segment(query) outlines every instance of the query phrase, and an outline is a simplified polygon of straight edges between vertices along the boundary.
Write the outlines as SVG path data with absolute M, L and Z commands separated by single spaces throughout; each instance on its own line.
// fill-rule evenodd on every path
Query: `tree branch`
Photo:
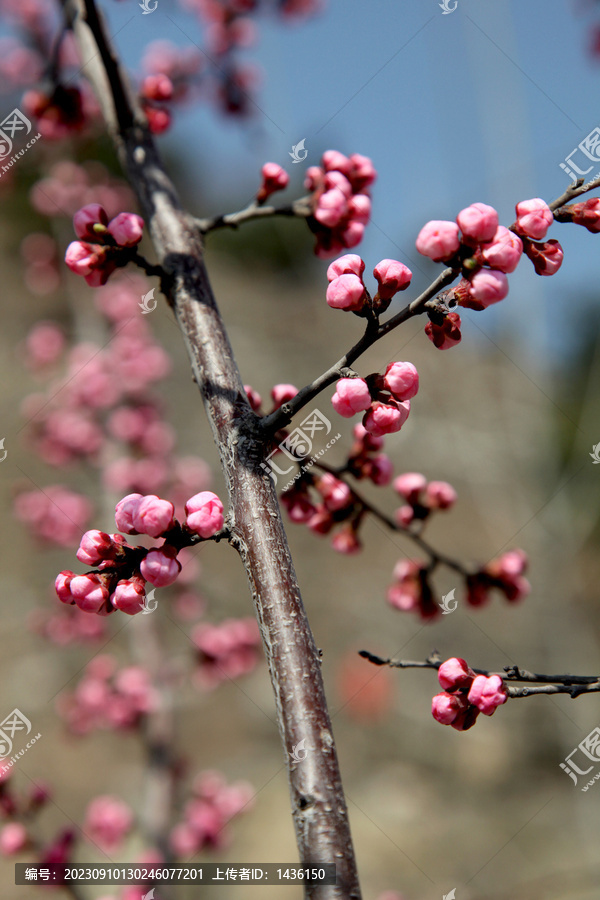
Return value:
M 234 213 L 217 216 L 212 218 L 196 219 L 195 222 L 200 232 L 204 235 L 211 231 L 226 227 L 235 228 L 242 224 L 255 219 L 278 216 L 306 218 L 312 213 L 306 196 L 286 206 L 277 208 L 272 206 L 264 206 L 254 201 L 241 211 Z
M 289 777 L 297 842 L 302 863 L 336 862 L 337 886 L 307 886 L 308 896 L 326 900 L 361 897 L 342 784 L 321 675 L 319 657 L 302 602 L 274 487 L 259 465 L 264 456 L 264 438 L 248 402 L 203 261 L 203 248 L 194 219 L 183 209 L 173 185 L 164 168 L 133 93 L 128 89 L 92 0 L 63 0 L 83 60 L 85 73 L 97 93 L 125 172 L 136 192 L 152 238 L 159 265 L 172 277 L 167 296 L 183 336 L 220 455 L 230 501 L 230 540 L 240 554 L 251 587 L 271 677 Z M 301 764 L 292 768 L 290 752 L 304 738 L 308 754 Z

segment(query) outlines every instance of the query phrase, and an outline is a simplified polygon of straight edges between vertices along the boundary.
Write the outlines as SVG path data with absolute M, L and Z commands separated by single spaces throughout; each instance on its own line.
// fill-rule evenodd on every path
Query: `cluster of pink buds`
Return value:
M 34 536 L 45 543 L 68 547 L 77 541 L 92 515 L 93 510 L 90 502 L 86 497 L 60 485 L 47 486 L 44 490 L 26 491 L 17 495 L 14 505 L 15 516 L 26 525 Z
M 58 711 L 72 733 L 83 736 L 96 729 L 121 730 L 130 730 L 138 726 L 146 715 L 156 709 L 158 698 L 147 671 L 143 667 L 131 666 L 118 670 L 115 659 L 107 654 L 95 657 L 87 666 L 81 679 L 73 692 L 59 696 L 57 703 Z
M 154 134 L 161 134 L 168 130 L 171 124 L 171 114 L 166 104 L 173 99 L 174 89 L 173 83 L 168 75 L 160 73 L 153 75 L 148 75 L 143 80 L 140 90 L 141 103 L 147 118 L 150 131 Z
M 472 727 L 480 713 L 489 716 L 493 715 L 497 707 L 505 703 L 508 698 L 504 682 L 499 675 L 476 675 L 462 658 L 451 658 L 442 663 L 438 670 L 438 680 L 444 690 L 433 697 L 432 704 L 432 716 L 441 724 L 450 725 L 457 730 L 464 731 Z
M 264 203 L 269 196 L 278 191 L 283 190 L 289 185 L 289 175 L 278 163 L 269 162 L 264 164 L 261 171 L 262 183 L 260 188 L 256 196 L 256 202 L 260 205 Z
M 0 855 L 7 857 L 14 856 L 33 847 L 29 832 L 25 823 L 29 823 L 45 806 L 50 797 L 49 788 L 43 784 L 34 784 L 28 788 L 25 794 L 18 793 L 11 781 L 13 761 L 0 758 L 0 816 L 5 820 L 10 820 L 0 828 Z
M 513 602 L 519 601 L 528 595 L 531 589 L 530 583 L 524 576 L 528 563 L 528 557 L 521 549 L 515 549 L 504 554 L 486 564 L 481 570 L 467 577 L 467 602 L 473 606 L 482 606 L 488 602 L 491 589 L 495 588 L 502 592 L 508 601 Z
M 508 292 L 508 274 L 514 271 L 524 250 L 531 260 L 538 274 L 548 276 L 553 274 L 559 269 L 563 259 L 563 251 L 557 240 L 551 240 L 539 243 L 554 220 L 552 209 L 539 197 L 516 204 L 516 222 L 509 228 L 499 225 L 497 211 L 484 203 L 475 203 L 460 212 L 455 221 L 430 221 L 420 231 L 416 243 L 419 252 L 435 261 L 443 262 L 462 271 L 463 277 L 460 283 L 446 294 L 445 299 L 466 308 L 481 310 L 505 298 Z M 438 349 L 447 349 L 460 341 L 460 317 L 455 312 L 445 316 L 433 310 L 429 314 L 430 321 L 424 330 Z
M 36 120 L 37 127 L 43 138 L 50 140 L 60 140 L 81 132 L 90 124 L 97 115 L 98 107 L 93 96 L 88 88 L 83 87 L 58 85 L 49 93 L 37 89 L 27 91 L 22 98 L 22 107 L 27 116 Z
M 400 475 L 393 481 L 393 486 L 396 491 L 405 502 L 395 513 L 396 522 L 405 529 L 414 521 L 425 521 L 434 510 L 450 510 L 458 498 L 456 492 L 451 485 L 443 481 L 428 481 L 422 474 L 413 472 Z
M 315 253 L 319 258 L 327 258 L 359 244 L 370 219 L 371 203 L 368 188 L 376 180 L 377 174 L 370 158 L 355 153 L 348 157 L 337 151 L 330 150 L 323 154 L 320 166 L 312 166 L 306 171 L 305 186 L 311 193 L 310 201 L 313 214 L 307 221 L 316 238 Z
M 374 267 L 373 274 L 378 284 L 378 290 L 372 298 L 363 281 L 365 263 L 357 254 L 346 254 L 329 265 L 327 273 L 329 284 L 326 296 L 327 302 L 330 307 L 352 312 L 363 317 L 381 314 L 388 308 L 395 294 L 406 289 L 413 278 L 411 270 L 401 262 L 391 259 L 383 259 Z
M 210 849 L 220 849 L 226 846 L 228 842 L 227 825 L 233 818 L 250 809 L 255 792 L 250 783 L 239 781 L 228 785 L 220 772 L 206 771 L 195 779 L 192 788 L 192 798 L 185 807 L 183 820 L 172 830 L 170 840 L 173 851 L 177 857 L 188 858 L 203 850 Z
M 142 217 L 132 213 L 122 212 L 109 221 L 107 213 L 100 204 L 94 203 L 86 206 L 75 213 L 73 220 L 74 230 L 80 240 L 72 242 L 67 248 L 65 259 L 67 266 L 76 274 L 83 276 L 89 285 L 96 287 L 104 284 L 115 269 L 127 264 L 136 253 L 131 251 L 141 241 L 144 224 Z
M 257 623 L 253 617 L 242 619 L 229 619 L 217 625 L 203 623 L 197 626 L 192 633 L 192 640 L 197 648 L 198 667 L 193 679 L 199 687 L 212 688 L 225 681 L 232 680 L 253 670 L 257 662 L 261 643 L 260 635 Z
M 430 620 L 441 614 L 440 608 L 436 601 L 429 581 L 430 569 L 425 561 L 417 559 L 408 559 L 398 561 L 393 571 L 394 583 L 388 588 L 387 599 L 391 606 L 401 611 L 418 612 L 423 620 Z
M 119 849 L 125 836 L 130 832 L 133 825 L 133 814 L 131 808 L 119 797 L 103 795 L 95 798 L 91 801 L 86 809 L 83 826 L 83 830 L 88 840 L 108 854 Z
M 363 425 L 359 423 L 353 429 L 354 439 L 346 465 L 346 471 L 358 480 L 367 479 L 371 480 L 375 485 L 384 486 L 390 483 L 393 473 L 393 464 L 391 460 L 386 454 L 379 452 L 383 449 L 384 443 L 383 437 L 374 435 L 367 431 Z
M 295 481 L 292 487 L 281 495 L 281 500 L 293 522 L 306 524 L 313 533 L 326 536 L 337 526 L 341 526 L 332 537 L 331 546 L 338 552 L 348 555 L 357 553 L 362 547 L 358 537 L 358 532 L 363 516 L 363 508 L 356 500 L 352 491 L 346 483 L 329 472 L 317 475 L 307 472 Z M 314 490 L 318 499 L 311 498 L 310 487 Z
M 362 423 L 366 431 L 375 438 L 399 431 L 406 421 L 410 412 L 410 399 L 418 393 L 419 377 L 415 366 L 409 362 L 393 362 L 388 365 L 383 375 L 373 374 L 364 379 L 357 377 L 351 378 L 345 377 L 338 380 L 335 393 L 332 398 L 333 408 L 342 416 L 348 418 L 359 412 L 364 412 Z
M 183 526 L 176 520 L 173 503 L 154 495 L 129 494 L 116 505 L 115 519 L 118 530 L 128 535 L 142 534 L 155 538 L 164 538 L 163 544 L 149 549 L 129 545 L 121 533 L 109 534 L 96 530 L 88 531 L 83 535 L 76 555 L 81 562 L 97 568 L 93 572 L 77 575 L 67 570 L 58 575 L 55 584 L 56 593 L 62 602 L 73 605 L 86 612 L 107 615 L 117 609 L 134 616 L 144 608 L 146 581 L 157 587 L 164 587 L 173 584 L 182 569 L 177 556 L 182 548 L 213 537 L 223 528 L 223 505 L 217 495 L 209 491 L 203 491 L 190 498 L 185 505 L 186 521 Z

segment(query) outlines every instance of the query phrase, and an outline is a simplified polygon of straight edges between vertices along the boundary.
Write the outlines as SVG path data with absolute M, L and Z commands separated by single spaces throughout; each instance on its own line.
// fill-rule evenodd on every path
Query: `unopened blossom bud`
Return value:
M 358 221 L 354 220 L 350 220 L 342 230 L 340 235 L 343 247 L 349 249 L 358 245 L 363 239 L 365 229 L 365 225 Z
M 85 575 L 76 575 L 71 578 L 69 588 L 78 608 L 86 612 L 97 613 L 108 598 L 109 592 L 104 578 L 100 575 L 92 573 Z
M 210 491 L 204 491 L 195 495 L 185 503 L 186 523 L 190 529 L 204 539 L 210 538 L 222 529 L 224 523 L 223 504 L 217 495 Z
M 376 400 L 365 414 L 362 421 L 366 430 L 377 436 L 381 436 L 385 434 L 394 433 L 400 430 L 408 417 L 410 410 L 410 401 L 398 402 L 393 405 L 389 403 L 385 404 Z
M 326 173 L 324 179 L 325 190 L 329 190 L 335 187 L 340 189 L 345 196 L 350 200 L 352 197 L 352 187 L 346 176 L 339 171 L 333 170 Z
M 415 517 L 415 511 L 413 506 L 407 505 L 403 505 L 396 510 L 394 516 L 397 523 L 400 527 L 406 528 L 411 524 Z
M 332 548 L 343 555 L 352 555 L 357 553 L 361 550 L 362 546 L 352 526 L 348 525 L 343 528 L 334 535 L 331 541 Z
M 324 535 L 329 533 L 335 523 L 335 521 L 330 511 L 326 509 L 325 504 L 319 504 L 315 509 L 314 513 L 307 522 L 308 528 L 316 534 Z
M 450 725 L 454 723 L 459 715 L 467 710 L 469 705 L 468 701 L 464 696 L 457 694 L 439 693 L 432 698 L 432 714 L 435 720 L 441 724 Z
M 347 199 L 342 191 L 338 188 L 332 188 L 319 196 L 314 214 L 315 219 L 323 225 L 329 228 L 333 228 L 339 224 L 346 214 L 348 210 L 348 204 Z
M 366 382 L 361 378 L 340 378 L 336 385 L 336 391 L 332 398 L 332 404 L 337 413 L 345 418 L 349 418 L 357 413 L 367 410 L 371 404 L 371 396 Z
M 552 239 L 543 243 L 527 242 L 525 248 L 525 252 L 533 264 L 537 274 L 543 276 L 550 276 L 556 273 L 561 266 L 563 261 L 564 253 L 560 243 L 556 240 Z
M 478 243 L 489 241 L 494 237 L 499 223 L 497 211 L 492 207 L 483 203 L 478 202 L 469 206 L 461 211 L 456 218 L 457 223 L 464 237 Z
M 19 822 L 10 822 L 2 827 L 0 831 L 0 853 L 5 857 L 17 855 L 28 846 L 29 838 L 25 825 Z
M 149 100 L 161 102 L 172 99 L 174 87 L 170 78 L 164 73 L 144 77 L 141 87 L 141 93 L 143 97 Z
M 350 171 L 347 176 L 351 182 L 356 193 L 362 191 L 376 180 L 377 172 L 370 158 L 361 154 L 355 153 L 349 157 Z
M 517 226 L 519 233 L 536 240 L 540 240 L 544 238 L 550 226 L 554 220 L 553 213 L 545 201 L 540 198 L 533 198 L 533 199 L 521 202 L 516 205 L 517 221 Z
M 508 699 L 505 686 L 500 676 L 494 675 L 487 677 L 479 674 L 474 680 L 470 688 L 468 695 L 469 702 L 476 706 L 484 715 L 489 716 L 493 715 L 497 707 L 505 703 Z
M 481 250 L 483 258 L 489 267 L 505 273 L 511 273 L 515 270 L 523 251 L 523 243 L 519 237 L 507 228 L 503 226 L 499 226 L 491 241 L 482 245 Z
M 449 659 L 442 663 L 438 670 L 438 679 L 442 688 L 452 693 L 464 688 L 469 688 L 475 678 L 475 674 L 470 668 L 464 659 L 455 657 Z
M 305 176 L 304 185 L 306 189 L 312 192 L 319 186 L 323 176 L 323 172 L 321 168 L 317 166 L 312 166 L 307 169 Z
M 364 226 L 368 224 L 370 220 L 372 204 L 370 198 L 364 194 L 357 194 L 349 198 L 348 205 L 348 212 L 353 224 L 358 224 Z
M 136 577 L 126 580 L 120 580 L 110 598 L 113 605 L 121 611 L 129 615 L 135 615 L 141 612 L 145 596 L 145 584 L 142 578 Z
M 390 483 L 393 473 L 393 464 L 390 458 L 384 454 L 379 454 L 371 459 L 367 468 L 367 477 L 375 484 L 379 486 L 383 486 Z
M 361 257 L 355 254 L 347 254 L 331 262 L 327 270 L 327 278 L 330 283 L 338 277 L 345 274 L 354 274 L 361 279 L 365 269 L 365 264 Z
M 115 546 L 110 536 L 106 533 L 96 530 L 91 530 L 84 533 L 81 539 L 79 548 L 76 554 L 77 559 L 87 565 L 96 566 L 104 560 L 112 558 L 115 552 Z
M 600 232 L 600 197 L 590 198 L 583 202 L 566 207 L 571 215 L 571 221 L 584 227 L 592 233 L 596 233 Z
M 58 597 L 61 602 L 71 605 L 75 605 L 75 600 L 71 592 L 70 587 L 71 580 L 76 574 L 69 570 L 64 570 L 59 573 L 55 581 L 55 590 Z
M 425 490 L 425 499 L 428 506 L 433 509 L 447 510 L 451 508 L 457 500 L 457 496 L 456 492 L 452 486 L 446 482 L 440 481 L 432 481 L 427 486 Z
M 347 176 L 352 168 L 352 165 L 348 157 L 340 152 L 333 150 L 329 150 L 324 153 L 321 160 L 321 163 L 326 172 L 336 170 Z
M 366 294 L 365 288 L 363 283 L 357 275 L 351 274 L 344 274 L 335 278 L 330 283 L 327 289 L 326 296 L 327 304 L 333 308 L 356 312 L 360 311 L 364 305 Z
M 123 247 L 132 247 L 139 243 L 142 237 L 144 224 L 143 219 L 138 215 L 126 212 L 122 212 L 110 221 L 108 227 L 108 231 L 119 245 Z
M 281 500 L 292 522 L 299 523 L 307 523 L 316 511 L 315 507 L 310 500 L 307 492 L 299 490 L 294 490 L 293 488 L 282 493 Z
M 287 187 L 289 182 L 289 175 L 281 166 L 272 162 L 263 165 L 261 172 L 262 178 L 262 184 L 257 196 L 257 201 L 260 203 L 265 201 L 270 195 Z
M 97 244 L 76 241 L 69 244 L 65 254 L 65 263 L 74 273 L 83 277 L 89 285 L 97 287 L 105 283 L 116 267 L 113 260 L 108 257 L 108 248 Z
M 316 481 L 315 486 L 323 498 L 324 503 L 326 508 L 331 511 L 336 511 L 347 507 L 352 501 L 352 493 L 348 485 L 330 473 L 325 473 Z
M 419 376 L 416 368 L 411 362 L 393 362 L 388 365 L 383 378 L 385 386 L 394 396 L 397 400 L 402 401 L 411 399 L 417 394 L 419 387 Z
M 294 398 L 298 392 L 298 389 L 294 384 L 282 383 L 274 386 L 271 391 L 271 397 L 277 409 Z
M 439 324 L 429 321 L 424 329 L 427 336 L 434 344 L 438 349 L 445 350 L 457 345 L 461 340 L 462 337 L 460 329 L 461 325 L 461 320 L 458 313 L 450 313 L 444 317 L 443 323 Z
M 427 479 L 420 473 L 411 473 L 404 473 L 394 479 L 393 486 L 394 490 L 408 502 L 413 505 L 419 501 L 419 496 L 427 488 Z
M 143 495 L 138 493 L 133 493 L 126 496 L 117 503 L 115 510 L 115 520 L 118 530 L 126 534 L 137 534 L 134 524 L 134 518 L 140 503 L 143 499 Z
M 156 587 L 164 587 L 173 583 L 177 578 L 181 569 L 181 565 L 176 558 L 177 551 L 173 548 L 165 545 L 159 550 L 151 550 L 142 561 L 140 565 L 140 572 L 144 579 Z
M 507 276 L 503 272 L 490 269 L 482 268 L 471 277 L 470 282 L 471 286 L 470 291 L 471 296 L 480 303 L 485 308 L 505 298 L 508 293 L 508 281 Z
M 145 534 L 155 538 L 159 537 L 173 527 L 174 521 L 174 507 L 172 503 L 155 495 L 146 495 L 141 498 L 136 506 L 133 515 L 133 526 L 136 533 Z
M 432 220 L 422 228 L 417 238 L 416 245 L 418 252 L 436 261 L 447 260 L 457 252 L 460 246 L 458 225 L 456 223 L 442 220 Z
M 406 289 L 410 284 L 412 277 L 412 273 L 410 269 L 402 263 L 391 259 L 384 259 L 379 262 L 373 270 L 373 274 L 377 281 L 379 286 L 378 294 L 381 299 L 390 299 L 399 291 Z
M 106 230 L 108 223 L 108 217 L 104 208 L 99 204 L 93 203 L 85 206 L 76 212 L 73 217 L 73 224 L 76 235 L 83 241 L 89 241 L 93 242 L 97 239 L 99 234 Z M 98 230 L 93 227 L 97 225 L 101 226 Z

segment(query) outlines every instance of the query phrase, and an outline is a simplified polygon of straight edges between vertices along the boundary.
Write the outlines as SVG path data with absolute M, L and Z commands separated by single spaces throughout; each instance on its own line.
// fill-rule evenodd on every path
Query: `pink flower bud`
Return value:
M 459 237 L 459 229 L 457 223 L 441 220 L 432 220 L 422 228 L 417 238 L 416 245 L 418 252 L 436 261 L 447 260 L 457 252 L 460 244 Z
M 133 823 L 133 815 L 129 806 L 119 798 L 108 795 L 103 795 L 97 797 L 88 805 L 83 826 L 84 831 L 92 841 L 99 845 L 103 850 L 108 851 L 118 848 L 126 834 L 130 831 Z
M 332 404 L 337 413 L 346 418 L 349 418 L 359 412 L 367 410 L 371 404 L 371 396 L 366 382 L 360 378 L 342 378 L 337 381 L 336 391 L 332 398 Z
M 217 495 L 209 491 L 204 491 L 195 495 L 186 502 L 185 509 L 187 518 L 186 524 L 193 532 L 206 539 L 211 537 L 221 530 L 224 523 L 223 504 Z
M 393 607 L 403 612 L 416 611 L 419 606 L 419 590 L 415 585 L 409 584 L 394 584 L 389 587 L 386 596 L 388 603 Z
M 84 533 L 81 539 L 80 546 L 76 554 L 77 559 L 87 565 L 95 566 L 104 560 L 111 559 L 116 549 L 110 536 L 103 532 L 96 530 L 91 530 Z
M 299 390 L 293 384 L 283 383 L 274 386 L 271 391 L 271 397 L 277 409 L 295 397 Z
M 366 296 L 365 288 L 361 280 L 357 275 L 351 274 L 344 274 L 335 278 L 330 283 L 327 289 L 326 296 L 327 303 L 330 307 L 350 311 L 360 311 L 363 307 Z
M 600 232 L 600 197 L 590 198 L 583 202 L 568 207 L 572 215 L 572 221 L 583 226 L 592 233 L 596 233 Z
M 398 400 L 402 401 L 411 399 L 417 394 L 419 386 L 419 376 L 416 368 L 411 362 L 394 362 L 389 364 L 383 377 L 384 383 L 386 387 L 394 396 Z
M 291 489 L 285 492 L 281 496 L 282 503 L 286 509 L 291 521 L 297 523 L 307 523 L 316 511 L 307 494 L 303 491 Z
M 317 189 L 321 182 L 323 177 L 323 172 L 321 168 L 317 166 L 312 166 L 307 169 L 304 182 L 304 187 L 311 192 Z
M 407 400 L 393 405 L 375 401 L 367 412 L 363 418 L 362 422 L 366 430 L 370 433 L 378 436 L 399 431 L 408 417 L 410 410 L 410 401 Z
M 362 240 L 364 235 L 365 227 L 362 223 L 355 220 L 350 220 L 341 232 L 341 239 L 343 247 L 349 249 L 358 245 Z
M 108 598 L 109 593 L 102 575 L 92 574 L 78 576 L 76 575 L 71 578 L 69 587 L 76 604 L 83 611 L 93 613 L 97 613 Z
M 57 595 L 61 602 L 71 605 L 74 605 L 75 601 L 70 589 L 70 585 L 71 581 L 74 576 L 73 572 L 69 570 L 65 570 L 59 573 L 55 581 L 55 590 Z
M 289 175 L 281 166 L 272 162 L 264 164 L 261 171 L 262 177 L 262 185 L 257 195 L 257 199 L 260 203 L 275 192 L 285 189 L 288 185 L 289 181 Z
M 316 534 L 324 535 L 329 533 L 334 524 L 334 520 L 332 515 L 322 503 L 316 507 L 316 509 L 314 513 L 307 522 L 308 528 Z
M 457 494 L 453 487 L 448 483 L 441 481 L 432 481 L 427 486 L 425 492 L 425 497 L 427 505 L 433 509 L 447 510 L 453 506 L 457 499 Z
M 29 842 L 29 837 L 25 826 L 19 822 L 10 822 L 2 827 L 0 834 L 0 853 L 4 856 L 13 856 L 18 854 L 26 848 Z
M 345 508 L 352 502 L 352 492 L 346 483 L 337 478 L 332 473 L 326 473 L 318 479 L 315 486 L 323 498 L 325 507 L 332 512 Z
M 95 245 L 78 241 L 70 243 L 66 250 L 65 261 L 68 267 L 76 274 L 86 277 L 92 273 L 97 265 L 98 261 L 98 256 L 96 251 L 102 249 Z
M 498 227 L 498 212 L 492 207 L 480 202 L 471 205 L 460 212 L 456 219 L 464 237 L 476 242 L 480 243 L 492 240 Z
M 351 168 L 348 176 L 356 193 L 362 191 L 376 180 L 377 172 L 370 158 L 354 152 L 349 158 Z
M 329 228 L 333 228 L 339 224 L 348 211 L 347 200 L 342 191 L 338 188 L 333 188 L 320 195 L 314 215 L 315 219 L 323 225 Z
M 370 198 L 364 194 L 356 194 L 349 199 L 348 206 L 348 210 L 352 225 L 357 224 L 365 226 L 369 223 L 371 215 L 371 210 L 372 206 Z
M 508 293 L 508 281 L 507 276 L 503 272 L 490 269 L 481 269 L 470 278 L 471 288 L 470 293 L 473 298 L 481 303 L 484 308 L 505 298 Z
M 181 569 L 179 561 L 175 558 L 177 551 L 165 544 L 160 550 L 151 550 L 142 561 L 140 565 L 140 571 L 144 579 L 156 587 L 164 587 L 173 583 L 177 578 Z
M 339 171 L 334 170 L 329 172 L 325 175 L 324 182 L 325 189 L 329 190 L 335 187 L 339 188 L 345 196 L 349 199 L 352 197 L 352 186 L 346 177 Z
M 327 278 L 330 283 L 338 277 L 345 274 L 354 274 L 361 280 L 365 269 L 365 264 L 361 257 L 355 254 L 346 254 L 331 263 L 327 270 Z
M 144 77 L 141 87 L 141 94 L 146 99 L 161 102 L 169 100 L 173 97 L 174 87 L 170 78 L 164 73 Z
M 144 221 L 140 216 L 132 213 L 122 212 L 110 221 L 108 226 L 108 230 L 119 246 L 128 247 L 134 246 L 140 242 L 143 233 Z
M 554 219 L 553 214 L 548 205 L 540 198 L 536 198 L 529 200 L 519 202 L 516 207 L 517 219 L 517 224 L 519 232 L 535 240 L 540 240 L 544 238 L 548 230 Z
M 135 514 L 144 495 L 137 493 L 133 493 L 126 496 L 117 503 L 115 510 L 115 520 L 117 529 L 126 534 L 137 534 L 134 524 L 134 520 Z
M 468 709 L 469 704 L 466 698 L 461 695 L 455 695 L 447 693 L 439 693 L 432 698 L 432 714 L 435 720 L 441 724 L 450 725 L 454 723 L 459 715 Z
M 76 235 L 83 241 L 94 241 L 98 239 L 98 234 L 105 230 L 108 223 L 108 217 L 104 209 L 100 204 L 94 203 L 85 206 L 75 213 L 73 219 L 73 224 Z M 93 230 L 96 223 L 103 227 L 97 231 Z
M 494 675 L 487 677 L 479 674 L 474 680 L 468 694 L 468 698 L 469 702 L 476 706 L 484 715 L 491 716 L 497 707 L 503 704 L 507 701 L 507 695 L 505 686 L 500 676 Z
M 505 552 L 497 561 L 497 570 L 500 577 L 510 578 L 521 575 L 526 571 L 528 564 L 528 558 L 526 553 L 519 549 Z
M 427 488 L 427 482 L 426 477 L 419 473 L 404 473 L 394 479 L 393 486 L 394 490 L 410 504 L 418 503 L 420 494 Z
M 379 262 L 373 270 L 373 274 L 379 285 L 378 291 L 380 298 L 385 300 L 390 299 L 399 291 L 406 289 L 410 284 L 412 277 L 412 272 L 407 266 L 395 260 L 389 259 L 384 259 Z
M 491 242 L 482 245 L 481 249 L 483 257 L 487 265 L 502 272 L 511 273 L 515 270 L 523 251 L 523 244 L 520 238 L 506 227 L 499 226 Z
M 321 163 L 326 172 L 336 170 L 347 176 L 350 172 L 352 165 L 349 159 L 343 153 L 333 150 L 329 150 L 324 153 L 321 160 Z
M 438 349 L 445 350 L 457 345 L 461 340 L 461 320 L 458 313 L 449 313 L 444 319 L 442 324 L 438 325 L 430 321 L 425 327 L 425 333 Z
M 412 522 L 415 516 L 415 512 L 413 506 L 408 505 L 404 505 L 396 510 L 394 516 L 397 523 L 400 527 L 407 528 Z
M 133 513 L 133 526 L 136 533 L 145 534 L 155 538 L 159 537 L 173 527 L 174 521 L 174 508 L 173 504 L 154 495 L 146 495 L 139 500 Z
M 441 664 L 438 670 L 438 679 L 440 684 L 443 689 L 452 693 L 461 689 L 470 687 L 475 677 L 475 673 L 470 668 L 464 659 L 460 658 L 450 658 Z
M 332 548 L 343 555 L 352 555 L 357 553 L 361 550 L 362 546 L 352 526 L 348 526 L 343 528 L 334 535 L 331 541 Z
M 528 242 L 525 247 L 525 253 L 533 263 L 536 273 L 542 276 L 550 276 L 556 273 L 562 264 L 564 255 L 561 245 L 557 240 L 552 239 L 543 243 Z
M 120 580 L 110 598 L 113 605 L 121 611 L 129 615 L 135 615 L 141 612 L 145 595 L 145 586 L 144 582 L 141 578 L 135 577 L 128 580 Z
M 393 473 L 393 464 L 389 457 L 383 453 L 369 460 L 370 464 L 368 471 L 368 478 L 375 484 L 379 486 L 384 486 L 390 483 Z

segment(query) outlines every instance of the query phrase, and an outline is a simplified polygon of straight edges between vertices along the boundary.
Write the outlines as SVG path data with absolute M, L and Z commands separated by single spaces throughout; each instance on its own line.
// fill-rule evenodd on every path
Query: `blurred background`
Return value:
M 430 625 L 386 605 L 385 596 L 395 561 L 413 553 L 410 544 L 368 520 L 361 555 L 338 558 L 325 540 L 290 522 L 288 532 L 303 595 L 323 664 L 365 898 L 395 889 L 407 900 L 439 900 L 454 887 L 459 900 L 598 900 L 600 890 L 598 785 L 582 795 L 558 765 L 600 721 L 597 696 L 528 698 L 509 703 L 465 734 L 436 724 L 429 712 L 437 681 L 434 672 L 376 670 L 356 655 L 358 650 L 423 660 L 433 649 L 494 671 L 512 663 L 537 672 L 594 674 L 598 669 L 600 472 L 589 455 L 600 439 L 599 241 L 581 227 L 554 225 L 566 257 L 558 275 L 542 280 L 525 259 L 511 278 L 508 298 L 483 313 L 464 311 L 462 344 L 447 352 L 436 351 L 415 319 L 385 338 L 356 365 L 362 376 L 403 358 L 418 366 L 421 386 L 406 427 L 385 441 L 396 472 L 413 471 L 452 482 L 460 497 L 455 509 L 432 522 L 427 537 L 441 550 L 473 565 L 518 545 L 530 556 L 531 595 L 513 607 L 497 596 L 482 611 L 468 608 L 453 572 L 441 569 L 435 581 L 440 596 L 457 587 L 458 610 Z M 600 122 L 598 58 L 593 54 L 599 4 L 463 0 L 446 16 L 436 2 L 332 0 L 298 26 L 260 17 L 259 40 L 243 54 L 263 71 L 248 118 L 225 117 L 206 104 L 177 109 L 172 129 L 158 141 L 189 208 L 202 216 L 240 209 L 253 197 L 264 160 L 281 163 L 293 178 L 283 200 L 300 195 L 304 171 L 328 148 L 371 156 L 380 176 L 372 189 L 373 215 L 359 252 L 370 270 L 382 257 L 398 258 L 413 270 L 412 297 L 431 281 L 438 269 L 413 249 L 418 230 L 429 218 L 449 219 L 475 200 L 495 205 L 504 224 L 513 222 L 515 202 L 531 197 L 558 198 L 570 180 L 559 165 Z M 48 221 L 30 206 L 31 187 L 65 152 L 42 140 L 21 159 L 9 184 L 0 181 L 1 349 L 2 431 L 8 456 L 0 464 L 3 509 L 2 572 L 2 716 L 19 707 L 44 737 L 14 767 L 13 781 L 24 790 L 41 780 L 52 785 L 52 799 L 37 823 L 45 839 L 81 820 L 86 805 L 97 794 L 118 794 L 143 816 L 145 765 L 135 736 L 102 731 L 81 738 L 67 734 L 55 704 L 76 685 L 86 664 L 103 652 L 128 665 L 148 626 L 144 618 L 110 617 L 103 639 L 60 646 L 41 637 L 35 610 L 53 608 L 53 580 L 60 569 L 78 567 L 72 550 L 36 544 L 12 511 L 16 495 L 33 487 L 59 483 L 84 492 L 96 507 L 92 526 L 111 531 L 110 505 L 95 468 L 77 464 L 59 471 L 40 461 L 28 445 L 22 402 L 42 385 L 24 365 L 23 340 L 38 320 L 57 320 L 71 338 L 102 341 L 102 325 L 93 305 L 93 290 L 65 271 L 49 291 L 29 281 L 21 242 L 31 231 L 51 234 Z M 336 361 L 360 334 L 360 322 L 325 305 L 326 263 L 315 259 L 305 223 L 283 220 L 210 236 L 206 258 L 244 380 L 265 396 L 278 381 L 302 386 Z M 252 811 L 229 825 L 230 844 L 200 859 L 237 863 L 296 860 L 286 775 L 263 658 L 251 674 L 207 691 L 181 677 L 175 692 L 176 737 L 190 774 L 217 767 L 230 780 L 247 779 L 256 792 Z M 213 490 L 223 491 L 218 462 L 181 340 L 167 308 L 160 305 L 147 322 L 174 364 L 161 389 L 169 422 L 176 428 L 179 453 L 200 455 L 214 470 Z M 194 13 L 162 0 L 153 15 L 141 16 L 134 1 L 102 4 L 125 63 L 135 71 L 148 41 L 167 38 L 183 49 L 202 44 L 202 30 Z M 252 615 L 251 601 L 237 556 L 224 544 L 202 548 L 198 583 L 207 622 Z M 163 602 L 154 615 L 169 653 L 182 672 L 194 667 L 190 627 Z M 101 136 L 76 149 L 77 160 L 98 159 L 116 176 L 120 173 L 107 140 Z M 2 863 L 2 897 L 30 899 L 40 892 L 13 885 L 12 859 Z M 332 414 L 344 438 L 327 454 L 330 465 L 343 463 L 352 425 Z M 391 489 L 370 487 L 363 492 L 391 515 L 396 505 Z M 177 896 L 229 896 L 232 887 L 178 892 Z M 134 860 L 143 847 L 133 837 L 115 859 Z M 117 889 L 82 888 L 84 898 L 119 897 Z M 297 167 L 288 153 L 302 139 L 309 154 Z M 67 219 L 55 238 L 62 252 L 72 236 Z M 104 860 L 91 844 L 77 852 L 82 861 Z M 4 116 L 20 101 L 17 91 L 2 96 Z M 244 887 L 246 900 L 264 896 L 262 888 Z M 319 402 L 329 416 L 331 389 Z M 288 887 L 283 895 L 299 899 L 301 890 Z

